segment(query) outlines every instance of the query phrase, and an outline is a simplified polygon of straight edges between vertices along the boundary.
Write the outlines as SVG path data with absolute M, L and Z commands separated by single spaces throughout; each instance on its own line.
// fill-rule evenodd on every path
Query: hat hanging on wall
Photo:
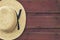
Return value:
M 25 28 L 26 22 L 26 14 L 24 9 L 22 5 L 21 6 L 21 2 L 20 4 L 17 0 L 1 0 L 0 3 L 0 39 L 7 40 L 11 40 L 15 39 L 20 36 L 23 32 Z

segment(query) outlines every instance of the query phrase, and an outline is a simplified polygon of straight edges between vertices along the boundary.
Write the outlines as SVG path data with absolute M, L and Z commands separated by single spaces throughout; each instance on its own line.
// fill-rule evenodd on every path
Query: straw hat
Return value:
M 26 16 L 25 11 L 23 7 L 20 3 L 15 0 L 12 0 L 8 1 L 10 0 L 5 1 L 7 0 L 4 0 L 0 1 L 0 39 L 9 40 L 15 39 L 21 35 L 24 30 L 26 22 Z

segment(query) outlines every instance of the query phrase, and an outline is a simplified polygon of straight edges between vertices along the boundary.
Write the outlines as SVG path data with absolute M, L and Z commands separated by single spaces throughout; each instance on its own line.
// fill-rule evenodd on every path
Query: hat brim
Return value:
M 9 6 L 15 9 L 17 13 L 18 13 L 21 8 L 22 10 L 21 15 L 19 19 L 19 21 L 20 29 L 18 30 L 16 25 L 16 27 L 14 31 L 10 33 L 7 33 L 0 31 L 0 38 L 3 39 L 8 39 L 6 40 L 10 39 L 14 39 L 20 36 L 23 32 L 25 28 L 26 22 L 26 15 L 25 11 L 23 7 L 19 2 L 15 1 L 7 1 L 9 2 L 5 1 L 6 2 L 2 1 L 0 3 L 0 7 L 5 6 Z

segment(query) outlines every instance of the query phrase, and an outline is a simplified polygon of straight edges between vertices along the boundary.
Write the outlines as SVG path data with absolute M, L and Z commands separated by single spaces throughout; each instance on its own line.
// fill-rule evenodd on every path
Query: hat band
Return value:
M 20 9 L 19 11 L 19 15 L 18 13 L 17 18 L 18 30 L 20 29 L 19 23 L 18 19 L 19 20 L 21 13 L 22 9 Z

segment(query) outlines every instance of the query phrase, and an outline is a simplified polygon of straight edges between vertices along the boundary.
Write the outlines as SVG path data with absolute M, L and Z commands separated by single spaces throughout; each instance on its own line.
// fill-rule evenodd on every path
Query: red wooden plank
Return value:
M 60 29 L 50 28 L 29 28 L 27 29 L 26 27 L 25 31 L 28 32 L 52 32 L 56 33 L 60 32 Z
M 28 13 L 27 16 L 27 25 L 26 23 L 28 29 L 29 28 L 60 28 L 60 14 L 41 14 L 41 15 L 37 13 L 36 14 L 30 13 Z
M 60 33 L 58 34 L 59 33 L 49 32 L 25 32 L 21 37 L 16 39 L 17 40 L 59 40 L 60 39 L 59 36 L 60 38 Z
M 57 1 L 57 5 L 60 11 L 60 0 L 55 0 Z
M 33 12 L 38 11 L 36 12 L 45 11 L 59 11 L 60 9 L 60 7 L 57 5 L 59 4 L 58 0 L 57 1 L 55 0 L 19 0 L 17 1 L 21 2 L 24 7 L 26 11 L 35 11 Z

